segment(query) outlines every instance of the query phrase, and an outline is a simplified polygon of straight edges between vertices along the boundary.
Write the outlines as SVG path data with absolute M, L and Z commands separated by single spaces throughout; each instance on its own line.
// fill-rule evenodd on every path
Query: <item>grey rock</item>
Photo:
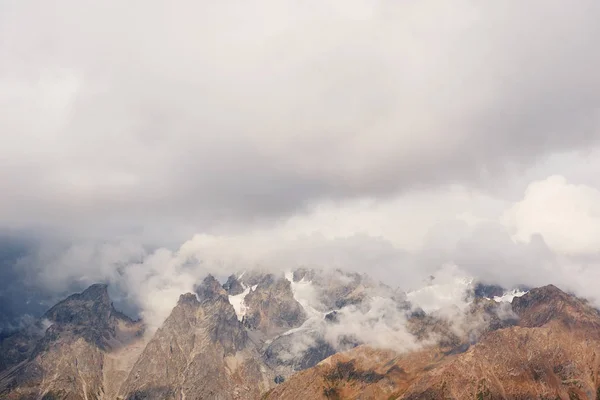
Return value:
M 215 399 L 246 399 L 258 398 L 261 393 L 268 389 L 268 382 L 273 379 L 261 371 L 260 356 L 253 343 L 249 341 L 246 330 L 238 319 L 225 291 L 212 276 L 208 276 L 196 289 L 196 294 L 186 294 L 181 296 L 177 305 L 164 323 L 153 336 L 135 364 L 121 390 L 121 397 L 128 399 L 178 399 L 182 398 Z
M 276 277 L 272 274 L 268 274 L 261 279 L 257 285 L 256 290 L 252 291 L 246 296 L 245 301 L 248 310 L 243 320 L 244 325 L 249 329 L 262 331 L 266 336 L 274 336 L 286 330 L 300 326 L 305 321 L 307 317 L 306 313 L 300 304 L 295 300 L 291 289 L 290 282 L 283 277 Z
M 241 294 L 244 290 L 244 289 L 242 285 L 235 275 L 230 275 L 228 279 L 224 285 L 223 283 L 223 288 L 227 293 L 228 295 L 232 295 L 232 296 Z
M 123 329 L 139 333 L 143 328 L 141 323 L 134 321 L 115 310 L 109 298 L 106 285 L 93 285 L 82 293 L 75 294 L 60 302 L 45 313 L 42 319 L 34 324 L 37 333 L 31 334 L 27 331 L 21 332 L 15 337 L 9 337 L 2 342 L 2 347 L 24 340 L 23 353 L 19 364 L 14 365 L 15 359 L 3 362 L 8 367 L 0 376 L 0 398 L 54 398 L 67 399 L 102 398 L 104 391 L 104 357 L 107 352 L 120 346 L 127 335 L 123 335 Z M 2 353 L 0 359 L 9 358 L 13 355 Z M 45 331 L 42 329 L 50 324 Z

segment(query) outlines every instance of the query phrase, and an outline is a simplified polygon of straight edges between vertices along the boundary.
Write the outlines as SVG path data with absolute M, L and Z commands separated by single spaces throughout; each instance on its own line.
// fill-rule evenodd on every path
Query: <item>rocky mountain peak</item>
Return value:
M 108 294 L 107 285 L 103 284 L 95 284 L 80 293 L 73 294 L 57 304 L 45 313 L 43 317 L 54 323 L 80 325 L 97 325 L 107 323 L 114 309 Z
M 244 289 L 243 285 L 241 283 L 238 278 L 234 275 L 230 275 L 227 280 L 225 284 L 222 286 L 225 291 L 231 296 L 239 295 L 239 294 L 243 293 Z
M 85 300 L 103 301 L 110 301 L 108 290 L 108 284 L 100 283 L 96 283 L 98 284 L 93 284 L 86 289 L 80 294 L 76 294 L 73 296 L 79 297 Z
M 223 288 L 217 279 L 213 276 L 209 274 L 203 281 L 200 285 L 196 286 L 195 290 L 198 297 L 198 301 L 201 303 L 210 302 L 219 300 L 223 300 L 227 301 L 227 292 Z
M 112 352 L 117 352 L 138 341 L 142 335 L 144 328 L 142 323 L 133 321 L 128 317 L 114 309 L 105 284 L 95 284 L 80 293 L 73 294 L 49 309 L 35 325 L 35 335 L 31 335 L 32 329 L 24 330 L 2 341 L 0 351 L 0 366 L 16 369 L 13 373 L 0 377 L 0 398 L 42 398 L 57 399 L 70 398 L 74 399 L 101 398 L 110 385 L 105 385 L 104 378 L 105 356 Z M 122 379 L 118 376 L 110 375 L 111 383 Z
M 533 289 L 523 296 L 515 298 L 512 303 L 512 309 L 519 316 L 520 320 L 519 325 L 529 327 L 540 327 L 552 321 L 556 321 L 564 324 L 568 326 L 572 326 L 576 324 L 580 326 L 585 325 L 600 327 L 600 316 L 597 310 L 592 307 L 585 301 L 563 291 L 553 285 L 549 285 L 542 287 Z
M 198 300 L 197 295 L 192 293 L 187 293 L 180 295 L 177 305 L 181 305 L 187 304 L 192 305 L 198 305 L 200 304 Z
M 108 294 L 108 288 L 106 284 L 94 284 L 82 292 L 74 294 L 61 301 L 45 313 L 42 319 L 50 322 L 51 324 L 43 338 L 37 346 L 36 353 L 48 348 L 49 344 L 61 338 L 72 337 L 73 339 L 82 338 L 101 349 L 106 349 L 112 347 L 120 325 L 131 325 L 135 322 L 115 309 Z
M 312 269 L 304 268 L 299 268 L 295 270 L 294 270 L 292 274 L 293 280 L 295 282 L 301 281 L 303 279 L 309 280 L 313 280 L 314 279 L 316 275 L 316 271 Z
M 247 331 L 238 319 L 234 309 L 228 299 L 227 293 L 213 276 L 209 275 L 195 289 L 196 293 L 188 293 L 180 296 L 178 303 L 160 328 L 148 343 L 139 357 L 121 388 L 124 399 L 142 399 L 217 398 L 221 399 L 246 398 L 257 398 L 260 393 L 265 390 L 263 374 L 257 361 L 259 356 L 248 338 Z M 241 393 L 236 398 L 232 395 L 237 392 Z
M 261 279 L 254 289 L 245 297 L 245 301 L 247 308 L 247 313 L 243 320 L 245 326 L 252 330 L 259 330 L 268 335 L 275 334 L 282 331 L 300 326 L 306 320 L 307 316 L 305 311 L 301 304 L 295 299 L 291 288 L 291 284 L 285 277 L 268 274 Z

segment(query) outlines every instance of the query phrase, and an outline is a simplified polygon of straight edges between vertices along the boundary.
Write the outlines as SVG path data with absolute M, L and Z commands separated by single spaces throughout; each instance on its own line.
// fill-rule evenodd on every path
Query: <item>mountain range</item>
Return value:
M 196 285 L 193 293 L 183 293 L 162 326 L 152 330 L 143 320 L 134 320 L 114 308 L 106 284 L 96 284 L 59 302 L 33 323 L 3 338 L 0 344 L 0 399 L 80 400 L 105 399 L 223 399 L 553 399 L 600 399 L 600 313 L 588 302 L 551 285 L 537 288 L 503 288 L 462 279 L 452 283 L 452 293 L 459 293 L 458 301 L 446 307 L 428 307 L 424 299 L 448 289 L 437 285 L 434 277 L 420 289 L 408 292 L 393 289 L 360 273 L 299 269 L 285 273 L 249 271 L 232 275 L 223 283 L 210 275 Z

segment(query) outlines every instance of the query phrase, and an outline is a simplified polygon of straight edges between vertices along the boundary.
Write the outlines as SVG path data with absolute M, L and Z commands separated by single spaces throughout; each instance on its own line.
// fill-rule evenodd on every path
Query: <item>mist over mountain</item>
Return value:
M 2 395 L 17 398 L 234 398 L 353 397 L 442 398 L 594 398 L 596 345 L 593 310 L 600 307 L 600 88 L 600 2 L 584 0 L 571 4 L 546 0 L 487 2 L 473 1 L 310 0 L 202 1 L 101 1 L 0 1 L 0 337 L 2 341 Z M 514 358 L 504 359 L 500 349 L 511 349 Z M 457 378 L 440 382 L 438 374 Z M 522 352 L 531 343 L 533 356 Z
M 527 290 L 488 285 L 452 273 L 452 279 L 432 276 L 420 287 L 406 293 L 359 273 L 301 268 L 283 274 L 251 269 L 230 275 L 222 284 L 210 274 L 194 284 L 193 292 L 182 293 L 166 318 L 157 328 L 156 321 L 133 320 L 115 308 L 106 284 L 96 284 L 57 303 L 37 319 L 0 340 L 0 397 L 8 399 L 159 399 L 200 398 L 214 399 L 361 398 L 470 398 L 474 396 L 516 398 L 577 396 L 592 399 L 599 390 L 596 371 L 591 377 L 586 374 L 598 361 L 588 356 L 600 348 L 600 312 L 584 301 L 551 285 Z
M 86 8 L 73 0 L 50 6 L 36 0 L 0 4 L 0 102 L 3 112 L 0 118 L 0 187 L 0 230 L 35 245 L 2 263 L 3 291 L 23 286 L 51 301 L 96 282 L 110 282 L 116 302 L 140 315 L 154 313 L 161 321 L 191 282 L 210 272 L 215 276 L 256 266 L 282 271 L 306 265 L 360 271 L 409 291 L 446 264 L 455 264 L 467 274 L 505 286 L 560 283 L 566 288 L 597 303 L 594 281 L 598 278 L 600 181 L 598 155 L 600 90 L 598 2 L 584 1 L 573 7 L 543 1 L 484 4 L 462 0 L 450 7 L 432 0 L 413 4 L 371 0 L 298 4 L 290 1 L 261 0 L 253 5 L 186 1 L 174 6 L 160 0 L 124 5 L 113 0 Z M 38 315 L 37 302 L 10 295 L 5 310 Z

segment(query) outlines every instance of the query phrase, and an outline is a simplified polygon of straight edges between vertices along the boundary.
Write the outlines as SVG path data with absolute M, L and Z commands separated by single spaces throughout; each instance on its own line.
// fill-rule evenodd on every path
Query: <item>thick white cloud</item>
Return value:
M 531 183 L 527 189 L 524 198 L 509 209 L 506 214 L 506 222 L 514 231 L 514 236 L 517 240 L 529 241 L 531 235 L 541 234 L 546 242 L 552 249 L 562 253 L 573 254 L 590 254 L 600 253 L 600 191 L 590 186 L 569 184 L 563 176 L 551 176 L 544 180 Z
M 26 259 L 21 263 L 37 284 L 55 291 L 65 290 L 75 282 L 87 284 L 97 281 L 109 281 L 128 298 L 122 299 L 136 306 L 147 321 L 156 326 L 167 316 L 179 294 L 189 291 L 208 273 L 221 277 L 246 269 L 258 268 L 281 272 L 300 267 L 336 268 L 364 272 L 389 285 L 411 292 L 408 298 L 428 310 L 464 305 L 464 290 L 473 278 L 510 287 L 519 284 L 538 286 L 553 283 L 600 303 L 594 283 L 600 271 L 600 261 L 588 231 L 576 233 L 579 224 L 592 227 L 593 214 L 579 216 L 583 204 L 596 204 L 587 196 L 598 196 L 592 188 L 568 184 L 563 178 L 550 177 L 543 181 L 532 183 L 521 201 L 511 204 L 457 190 L 416 193 L 386 202 L 356 202 L 318 207 L 308 214 L 289 218 L 264 228 L 223 235 L 197 234 L 172 251 L 165 248 L 149 250 L 127 242 L 112 244 L 87 243 L 73 246 L 62 252 L 40 252 L 35 260 Z M 564 226 L 547 225 L 545 216 L 568 211 L 573 212 L 560 219 Z M 418 291 L 431 275 L 435 275 L 434 285 Z M 515 221 L 518 233 L 512 236 L 507 221 Z M 567 248 L 561 239 L 564 232 L 571 233 Z M 471 214 L 463 215 L 463 210 L 470 210 Z
M 564 3 L 547 1 L 487 3 L 462 0 L 447 4 L 441 1 L 400 2 L 368 0 L 302 2 L 262 0 L 246 4 L 231 0 L 222 2 L 106 1 L 100 3 L 65 0 L 54 2 L 25 0 L 0 3 L 0 183 L 7 195 L 0 197 L 1 225 L 110 236 L 124 232 L 159 236 L 163 242 L 176 233 L 179 239 L 226 222 L 245 223 L 267 217 L 287 217 L 323 201 L 384 197 L 442 183 L 476 185 L 490 190 L 505 186 L 497 180 L 521 173 L 521 167 L 555 152 L 585 148 L 597 140 L 600 97 L 598 3 L 592 0 L 565 7 Z
M 219 274 L 257 265 L 280 270 L 310 264 L 364 271 L 408 290 L 449 262 L 469 274 L 507 285 L 556 283 L 593 298 L 598 267 L 598 145 L 600 133 L 600 2 L 588 0 L 570 4 L 548 0 L 488 2 L 466 0 L 405 2 L 382 0 L 315 1 L 260 0 L 249 3 L 234 1 L 54 1 L 19 0 L 0 3 L 0 229 L 29 229 L 42 238 L 42 251 L 18 264 L 30 280 L 54 292 L 103 279 L 115 283 L 150 321 L 159 321 L 181 293 L 207 272 Z M 47 237 L 68 243 L 58 252 Z

